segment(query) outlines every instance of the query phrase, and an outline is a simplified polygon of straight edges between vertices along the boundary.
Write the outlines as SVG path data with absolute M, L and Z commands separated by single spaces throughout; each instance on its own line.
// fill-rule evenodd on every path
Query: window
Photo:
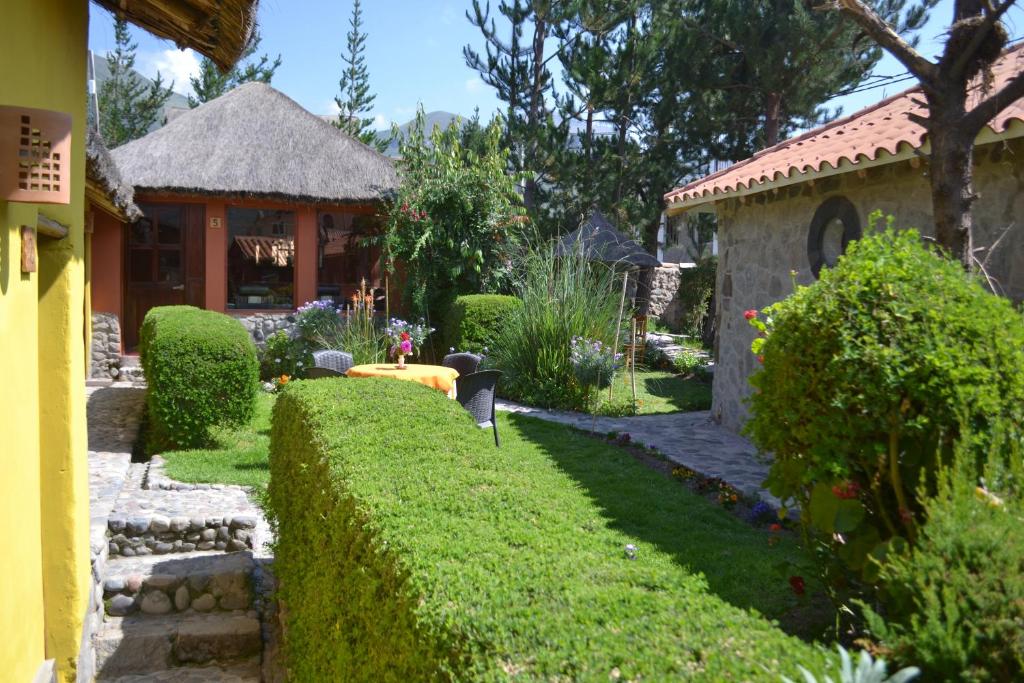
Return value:
M 130 282 L 177 286 L 184 282 L 182 263 L 183 257 L 182 250 L 185 210 L 181 205 L 144 205 L 145 217 L 130 225 L 128 235 L 128 277 Z
M 294 309 L 295 213 L 287 211 L 228 207 L 227 215 L 229 241 L 228 250 L 228 309 Z
M 380 247 L 365 245 L 365 237 L 379 232 L 379 219 L 375 216 L 338 212 L 319 212 L 318 217 L 318 298 L 332 301 L 344 307 L 352 295 L 360 289 L 360 284 L 363 279 L 368 289 L 377 289 L 381 287 Z M 379 295 L 383 309 L 383 291 Z
M 846 197 L 834 196 L 824 201 L 815 212 L 809 229 L 807 246 L 809 263 L 814 276 L 818 277 L 823 267 L 831 268 L 836 264 L 850 242 L 860 238 L 862 234 L 858 214 L 853 204 Z

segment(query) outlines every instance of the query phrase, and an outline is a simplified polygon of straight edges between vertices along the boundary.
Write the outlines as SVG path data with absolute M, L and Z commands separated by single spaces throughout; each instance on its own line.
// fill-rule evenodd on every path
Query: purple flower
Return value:
M 413 348 L 411 340 L 405 340 L 401 342 L 400 347 L 401 353 L 406 354 L 411 353 Z

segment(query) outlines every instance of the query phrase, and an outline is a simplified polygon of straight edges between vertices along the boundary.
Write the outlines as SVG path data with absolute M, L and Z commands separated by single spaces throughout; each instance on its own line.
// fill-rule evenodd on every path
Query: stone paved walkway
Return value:
M 776 507 L 781 503 L 761 485 L 768 475 L 769 461 L 746 439 L 721 427 L 712 421 L 709 412 L 705 411 L 624 417 L 594 417 L 586 414 L 533 408 L 499 400 L 496 404 L 497 410 L 524 414 L 544 420 L 570 425 L 583 430 L 604 434 L 611 432 L 628 433 L 633 441 L 656 448 L 666 458 L 706 476 L 720 478 L 747 495 L 757 496 Z

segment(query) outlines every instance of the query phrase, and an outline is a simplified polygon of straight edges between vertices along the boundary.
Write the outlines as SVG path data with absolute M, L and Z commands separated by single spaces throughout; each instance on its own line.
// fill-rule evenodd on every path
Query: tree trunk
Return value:
M 770 147 L 775 145 L 779 142 L 780 130 L 781 106 L 782 97 L 780 93 L 768 93 L 766 98 L 765 119 L 765 146 Z
M 963 129 L 962 120 L 964 112 L 965 97 L 962 91 L 929 96 L 929 139 L 931 146 L 929 174 L 931 189 L 936 242 L 948 251 L 950 257 L 959 260 L 968 271 L 974 266 L 973 257 L 971 206 L 975 198 L 972 183 L 974 135 Z

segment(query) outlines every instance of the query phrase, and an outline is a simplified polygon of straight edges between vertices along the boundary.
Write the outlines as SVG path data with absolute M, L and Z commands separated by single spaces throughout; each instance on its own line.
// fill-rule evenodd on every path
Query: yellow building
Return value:
M 57 681 L 77 680 L 79 652 L 91 636 L 85 628 L 90 599 L 89 503 L 84 382 L 87 361 L 86 184 L 86 64 L 89 9 L 87 0 L 5 0 L 0 7 L 0 209 L 0 533 L 5 546 L 0 554 L 0 683 L 49 679 L 51 668 Z M 250 39 L 255 0 L 96 0 L 99 4 L 158 35 L 204 53 L 224 68 L 232 65 Z M 70 136 L 60 129 L 70 122 Z

